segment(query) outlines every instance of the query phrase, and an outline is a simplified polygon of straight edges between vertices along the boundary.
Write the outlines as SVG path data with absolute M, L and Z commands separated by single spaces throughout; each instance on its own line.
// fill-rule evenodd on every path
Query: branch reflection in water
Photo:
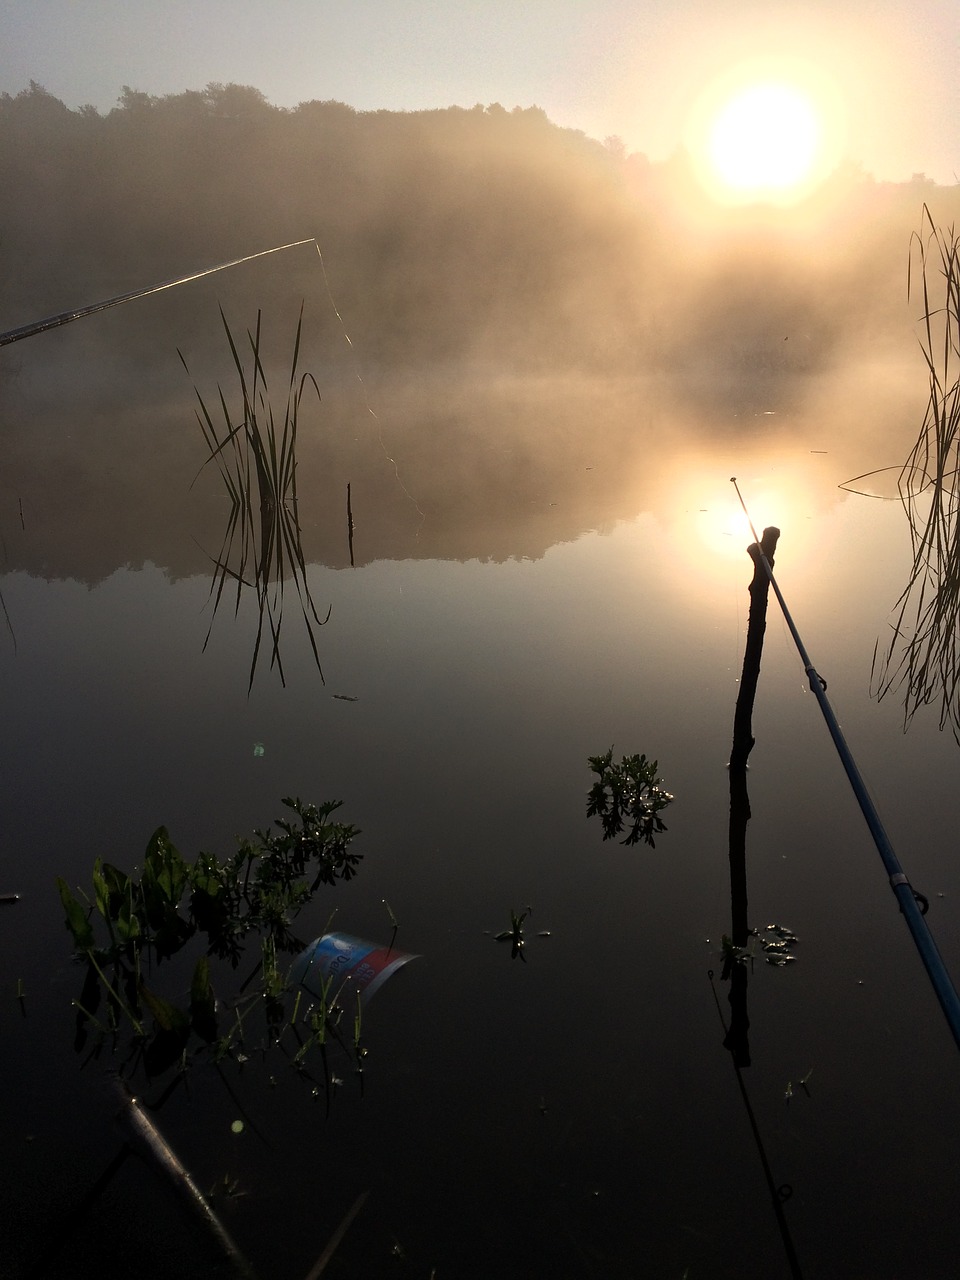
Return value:
M 211 411 L 197 387 L 197 418 L 210 453 L 203 466 L 215 461 L 232 504 L 222 544 L 215 559 L 210 593 L 214 611 L 203 645 L 205 651 L 228 580 L 235 585 L 235 617 L 246 587 L 255 593 L 257 602 L 258 622 L 247 690 L 252 689 L 265 633 L 269 640 L 271 669 L 276 667 L 282 684 L 286 685 L 280 649 L 285 578 L 292 578 L 317 670 L 324 681 L 314 629 L 329 621 L 331 607 L 321 620 L 309 589 L 298 514 L 296 445 L 304 392 L 311 388 L 320 403 L 320 390 L 312 373 L 298 373 L 304 309 L 300 307 L 282 417 L 274 411 L 261 353 L 261 314 L 258 310 L 255 332 L 246 331 L 252 365 L 247 372 L 225 314 L 220 312 L 242 396 L 242 418 L 236 425 L 222 387 L 218 384 L 219 412 Z M 190 372 L 182 353 L 178 352 L 185 369 Z
M 729 855 L 731 894 L 731 936 L 724 936 L 722 981 L 729 981 L 730 1024 L 725 1023 L 710 969 L 708 974 L 724 1032 L 724 1048 L 730 1052 L 740 1094 L 750 1124 L 792 1280 L 803 1280 L 783 1204 L 793 1195 L 790 1185 L 776 1183 L 742 1073 L 751 1065 L 747 993 L 748 967 L 752 957 L 747 945 L 758 932 L 749 926 L 746 859 L 746 834 L 751 815 L 746 776 L 748 757 L 755 743 L 752 730 L 752 714 L 759 677 L 766 623 L 769 577 L 763 566 L 763 558 L 772 567 L 780 530 L 774 527 L 765 528 L 761 541 L 747 548 L 755 567 L 750 587 L 750 610 L 739 693 L 735 710 L 733 740 L 729 765 L 730 808 L 729 829 Z

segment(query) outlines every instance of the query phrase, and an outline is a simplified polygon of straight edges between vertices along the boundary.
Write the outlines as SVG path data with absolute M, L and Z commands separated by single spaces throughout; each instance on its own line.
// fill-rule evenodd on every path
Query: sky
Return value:
M 347 0 L 73 0 L 0 0 L 0 92 L 16 94 L 34 80 L 73 109 L 90 103 L 104 113 L 115 106 L 123 85 L 153 95 L 174 94 L 215 82 L 253 85 L 278 107 L 332 98 L 362 110 L 412 110 L 481 104 L 543 108 L 552 121 L 602 140 L 617 135 L 631 150 L 662 162 L 689 142 L 691 122 L 712 85 L 750 65 L 798 70 L 827 102 L 832 154 L 858 163 L 880 180 L 903 181 L 920 172 L 946 185 L 960 180 L 960 3 L 956 0 L 766 0 L 761 4 L 705 0 Z

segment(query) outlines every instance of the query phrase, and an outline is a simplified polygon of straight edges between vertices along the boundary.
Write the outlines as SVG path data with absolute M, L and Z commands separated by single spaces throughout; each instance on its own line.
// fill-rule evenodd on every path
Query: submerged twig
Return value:
M 348 539 L 348 546 L 351 568 L 355 567 L 354 548 L 354 522 L 352 510 L 351 493 L 351 483 L 347 482 L 346 501 L 347 527 Z
M 140 1101 L 125 1090 L 118 1082 L 116 1087 L 122 1102 L 120 1116 L 131 1141 L 168 1180 L 196 1219 L 208 1230 L 234 1275 L 241 1280 L 255 1280 L 254 1272 L 193 1178 L 148 1116 Z
M 323 1252 L 308 1274 L 305 1280 L 316 1280 L 320 1277 L 356 1216 L 362 1208 L 370 1192 L 365 1190 L 357 1198 L 331 1237 Z

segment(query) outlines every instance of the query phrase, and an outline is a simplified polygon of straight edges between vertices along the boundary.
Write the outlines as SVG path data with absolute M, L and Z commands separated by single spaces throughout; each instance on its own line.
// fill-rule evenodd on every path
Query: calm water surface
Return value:
M 347 1277 L 764 1277 L 792 1274 L 764 1165 L 766 1160 L 801 1275 L 813 1277 L 953 1277 L 960 1245 L 956 1207 L 957 1054 L 777 611 L 772 604 L 754 725 L 748 845 L 751 924 L 786 923 L 800 939 L 788 969 L 756 963 L 748 981 L 751 1065 L 738 1077 L 723 1042 L 728 990 L 720 980 L 720 937 L 730 930 L 727 758 L 745 634 L 750 541 L 728 478 L 736 473 L 757 523 L 782 527 L 777 576 L 910 878 L 931 899 L 930 924 L 950 970 L 960 975 L 960 872 L 955 854 L 957 749 L 930 713 L 902 734 L 900 707 L 869 697 L 870 657 L 910 567 L 907 529 L 898 504 L 843 494 L 838 483 L 906 455 L 923 409 L 922 374 L 890 388 L 847 370 L 828 389 L 769 387 L 711 411 L 635 385 L 436 380 L 321 377 L 324 407 L 302 441 L 300 502 L 309 586 L 322 615 L 320 680 L 291 591 L 284 619 L 285 688 L 264 662 L 247 692 L 256 618 L 250 601 L 219 610 L 205 653 L 211 570 L 228 510 L 212 473 L 190 487 L 204 457 L 187 382 L 173 359 L 140 351 L 138 367 L 92 364 L 92 329 L 24 342 L 4 382 L 3 596 L 16 638 L 2 637 L 2 889 L 22 896 L 0 914 L 0 1122 L 4 1146 L 2 1275 L 211 1275 L 210 1251 L 154 1169 L 135 1159 L 110 1172 L 121 1145 L 108 1049 L 92 1061 L 73 1052 L 73 1000 L 80 990 L 53 878 L 87 886 L 95 856 L 131 869 L 161 822 L 184 853 L 232 851 L 235 838 L 280 817 L 282 795 L 342 799 L 364 859 L 354 882 L 321 892 L 297 923 L 304 938 L 335 928 L 387 942 L 387 899 L 400 923 L 397 944 L 417 955 L 368 1006 L 363 1089 L 346 1060 L 329 1111 L 279 1055 L 195 1069 L 153 1115 L 262 1278 L 304 1280 L 359 1196 L 368 1193 L 323 1274 Z M 675 800 L 655 850 L 608 844 L 585 814 L 589 756 L 609 748 L 653 755 Z M 525 964 L 491 938 L 530 905 Z M 345 483 L 354 495 L 355 568 L 348 561 Z M 224 368 L 190 365 L 211 389 Z M 169 1079 L 139 1085 L 155 1103 Z

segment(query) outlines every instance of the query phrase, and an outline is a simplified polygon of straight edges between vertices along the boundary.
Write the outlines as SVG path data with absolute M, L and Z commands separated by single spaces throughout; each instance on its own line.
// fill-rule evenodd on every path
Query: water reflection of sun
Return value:
M 688 532 L 678 540 L 687 549 L 685 558 L 696 563 L 699 575 L 725 577 L 730 564 L 741 564 L 749 577 L 750 565 L 745 548 L 754 541 L 750 520 L 760 536 L 768 524 L 780 528 L 788 539 L 788 548 L 794 560 L 805 561 L 819 553 L 819 539 L 811 516 L 827 496 L 814 470 L 804 465 L 804 460 L 785 449 L 782 457 L 772 457 L 742 471 L 738 483 L 749 508 L 748 520 L 728 472 L 724 475 L 721 461 L 714 459 L 708 470 L 701 465 L 676 476 L 674 494 L 677 516 Z M 833 490 L 829 500 L 836 502 Z

